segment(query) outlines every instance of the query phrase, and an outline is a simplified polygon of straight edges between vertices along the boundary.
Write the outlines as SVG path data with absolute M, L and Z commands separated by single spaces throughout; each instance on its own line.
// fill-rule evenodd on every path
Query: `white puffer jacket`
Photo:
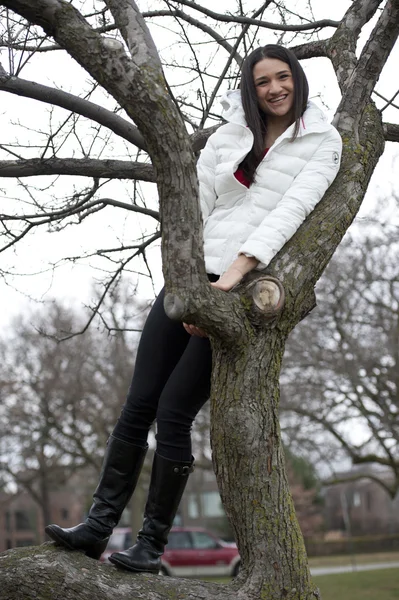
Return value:
M 207 272 L 219 275 L 226 271 L 239 254 L 256 257 L 260 262 L 257 269 L 265 268 L 315 207 L 333 181 L 339 169 L 342 149 L 341 137 L 321 110 L 313 102 L 309 103 L 301 121 L 300 133 L 294 142 L 290 142 L 295 125 L 290 126 L 275 142 L 256 170 L 255 181 L 248 189 L 235 179 L 234 172 L 253 146 L 253 135 L 246 124 L 239 90 L 227 92 L 223 99 L 224 117 L 228 123 L 220 127 L 209 139 L 198 160 L 198 174 L 200 185 L 200 197 L 204 226 L 204 251 Z

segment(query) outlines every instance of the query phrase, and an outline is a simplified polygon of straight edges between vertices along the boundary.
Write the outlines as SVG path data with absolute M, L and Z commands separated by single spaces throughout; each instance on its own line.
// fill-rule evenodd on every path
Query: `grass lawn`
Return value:
M 399 568 L 385 569 L 318 576 L 314 576 L 313 582 L 320 588 L 322 600 L 399 600 Z M 355 560 L 356 564 L 361 564 L 385 562 L 399 562 L 399 553 L 378 553 L 370 554 L 356 555 Z M 346 565 L 351 564 L 351 558 L 346 556 L 329 557 L 311 558 L 309 562 L 311 567 Z M 231 578 L 203 578 L 220 583 L 228 583 Z
M 321 576 L 314 577 L 314 582 L 320 589 L 322 600 L 399 600 L 399 569 L 392 568 L 380 570 L 338 574 Z

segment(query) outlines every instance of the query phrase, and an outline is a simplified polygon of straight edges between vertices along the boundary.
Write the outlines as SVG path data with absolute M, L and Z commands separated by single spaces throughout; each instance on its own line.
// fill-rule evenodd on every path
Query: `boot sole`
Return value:
M 114 558 L 113 559 L 112 556 L 107 559 L 118 568 L 122 570 L 126 570 L 137 573 L 147 573 L 159 575 L 159 569 L 152 570 L 148 569 L 138 569 L 134 567 L 130 566 L 124 562 Z
M 107 543 L 103 546 L 99 547 L 102 549 L 96 551 L 96 550 L 77 548 L 68 543 L 66 540 L 61 537 L 49 526 L 45 527 L 46 534 L 59 546 L 62 546 L 72 551 L 79 551 L 83 553 L 90 558 L 95 560 L 99 560 L 106 547 Z

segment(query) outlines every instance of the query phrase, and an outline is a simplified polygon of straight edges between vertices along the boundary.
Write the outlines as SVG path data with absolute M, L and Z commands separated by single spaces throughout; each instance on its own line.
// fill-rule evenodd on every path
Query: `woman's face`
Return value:
M 294 99 L 294 86 L 292 74 L 288 64 L 278 59 L 269 58 L 265 58 L 255 64 L 253 71 L 254 82 L 260 109 L 269 116 L 277 118 L 287 117 L 292 110 Z

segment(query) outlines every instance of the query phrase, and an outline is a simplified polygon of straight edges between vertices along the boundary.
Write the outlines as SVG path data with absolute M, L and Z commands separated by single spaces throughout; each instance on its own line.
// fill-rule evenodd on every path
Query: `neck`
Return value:
M 267 123 L 267 131 L 272 135 L 277 137 L 283 133 L 293 122 L 292 117 L 288 115 L 284 117 L 278 117 L 268 116 Z
M 292 123 L 292 119 L 288 118 L 280 118 L 274 119 L 270 116 L 267 121 L 267 125 L 266 134 L 264 141 L 265 148 L 270 148 L 274 143 L 286 130 Z

